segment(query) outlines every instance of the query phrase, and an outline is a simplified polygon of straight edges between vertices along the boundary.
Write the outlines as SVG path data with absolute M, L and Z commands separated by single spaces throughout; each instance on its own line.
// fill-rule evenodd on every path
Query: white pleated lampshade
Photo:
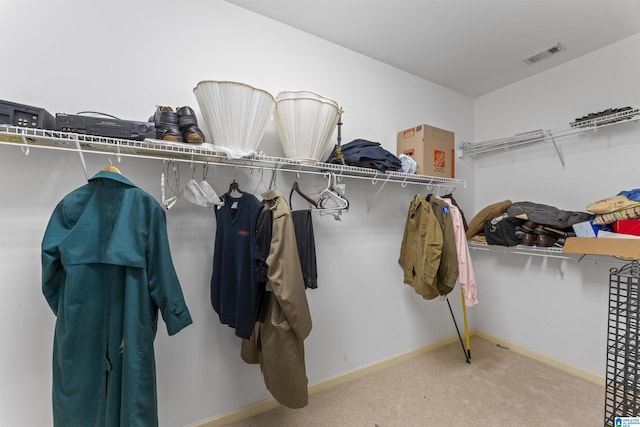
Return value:
M 280 93 L 275 97 L 276 105 L 273 115 L 280 138 L 286 157 L 298 160 L 315 162 L 320 160 L 335 130 L 342 111 L 341 107 L 334 101 L 309 91 L 289 91 Z
M 269 120 L 272 116 L 275 105 L 275 101 L 272 95 L 267 91 L 242 83 L 227 81 L 215 81 L 208 80 L 199 82 L 193 90 L 204 120 L 204 129 L 217 148 L 226 152 L 232 159 L 246 156 L 256 152 Z

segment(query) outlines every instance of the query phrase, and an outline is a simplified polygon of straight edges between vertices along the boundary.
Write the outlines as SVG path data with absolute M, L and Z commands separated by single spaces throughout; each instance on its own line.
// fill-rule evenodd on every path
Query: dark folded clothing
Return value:
M 400 159 L 388 151 L 381 147 L 380 143 L 370 141 L 362 139 L 357 139 L 346 144 L 341 147 L 342 156 L 345 164 L 352 166 L 375 169 L 382 171 L 398 171 L 402 165 Z M 336 146 L 325 163 L 342 163 Z
M 550 226 L 555 228 L 562 229 L 569 227 L 575 224 L 593 219 L 594 215 L 584 212 L 562 210 L 552 206 L 531 202 L 523 201 L 525 202 L 515 202 L 506 209 L 509 216 L 514 217 L 526 218 L 536 223 Z

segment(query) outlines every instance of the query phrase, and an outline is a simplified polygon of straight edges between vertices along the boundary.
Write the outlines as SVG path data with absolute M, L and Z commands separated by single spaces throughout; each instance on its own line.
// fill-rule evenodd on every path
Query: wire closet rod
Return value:
M 374 185 L 381 181 L 387 182 L 391 181 L 401 183 L 403 187 L 410 183 L 431 187 L 458 188 L 466 188 L 466 181 L 458 179 L 410 174 L 390 171 L 383 172 L 372 169 L 337 164 L 300 162 L 294 159 L 274 157 L 257 154 L 250 157 L 238 159 L 230 159 L 222 152 L 197 146 L 153 140 L 142 141 L 104 137 L 10 126 L 0 126 L 0 144 L 20 146 L 26 156 L 30 148 L 34 147 L 78 152 L 82 158 L 84 153 L 121 156 L 145 159 L 170 160 L 182 162 L 215 165 L 254 170 L 264 169 L 301 174 L 323 175 L 329 172 L 334 172 L 340 181 L 343 177 L 370 180 Z

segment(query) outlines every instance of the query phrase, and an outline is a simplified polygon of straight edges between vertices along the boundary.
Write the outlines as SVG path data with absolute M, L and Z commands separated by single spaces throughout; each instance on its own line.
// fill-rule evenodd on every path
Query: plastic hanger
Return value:
M 183 189 L 181 195 L 183 199 L 198 206 L 210 208 L 221 204 L 221 200 L 216 192 L 206 180 L 206 170 L 203 166 L 203 179 L 199 183 L 195 178 L 195 172 L 196 170 L 195 165 L 192 165 L 193 170 L 191 178 Z
M 264 181 L 264 170 L 263 166 L 260 170 L 260 180 L 257 185 L 254 191 L 253 192 L 254 195 L 258 195 L 258 189 L 259 191 L 261 184 L 264 189 L 264 191 L 268 191 L 269 189 L 265 182 Z
M 234 178 L 233 181 L 230 183 L 229 188 L 227 192 L 228 195 L 234 198 L 238 198 L 243 196 L 242 192 L 239 187 L 239 185 Z
M 337 192 L 334 188 L 335 174 L 331 173 L 324 174 L 329 177 L 327 186 L 320 194 L 316 200 L 317 208 L 316 210 L 321 214 L 332 214 L 336 220 L 340 220 L 340 216 L 343 211 L 348 211 L 349 205 L 349 201 Z
M 272 170 L 272 174 L 269 186 L 269 190 L 276 188 L 277 174 L 277 163 L 276 165 Z
M 161 176 L 161 203 L 167 210 L 171 209 L 177 202 L 179 197 L 178 187 L 179 183 L 179 165 L 172 160 L 163 159 L 163 170 Z
M 209 202 L 213 205 L 222 206 L 224 203 L 223 199 L 220 195 L 222 194 L 208 178 L 208 162 L 203 167 L 203 174 L 202 181 L 200 181 L 199 186 L 201 190 L 206 196 Z

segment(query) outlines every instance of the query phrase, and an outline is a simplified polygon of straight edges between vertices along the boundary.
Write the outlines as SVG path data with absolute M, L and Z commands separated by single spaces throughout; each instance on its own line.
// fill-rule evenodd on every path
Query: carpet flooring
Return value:
M 467 365 L 460 342 L 456 342 L 398 363 L 367 376 L 344 383 L 328 390 L 312 394 L 306 407 L 295 410 L 279 407 L 245 420 L 227 425 L 234 427 L 426 427 L 454 426 L 481 427 L 507 426 L 511 427 L 572 426 L 590 427 L 603 426 L 604 412 L 604 387 L 572 375 L 473 335 L 471 343 L 471 363 Z

